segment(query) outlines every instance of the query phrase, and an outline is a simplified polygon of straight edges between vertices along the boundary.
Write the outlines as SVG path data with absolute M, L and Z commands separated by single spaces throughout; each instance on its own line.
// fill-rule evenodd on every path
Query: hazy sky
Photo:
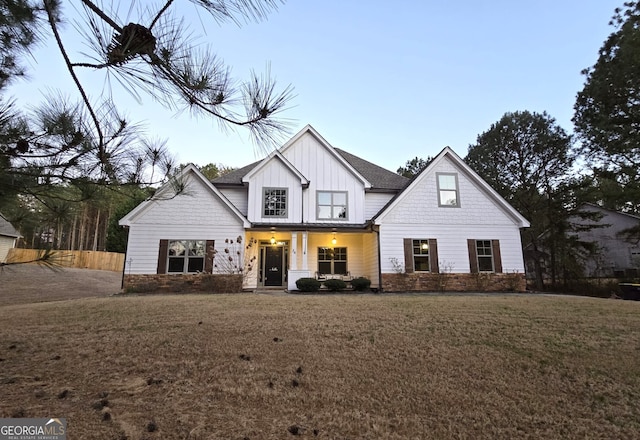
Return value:
M 624 0 L 463 0 L 453 1 L 431 0 L 368 1 L 356 0 L 290 0 L 264 21 L 238 27 L 233 24 L 217 25 L 207 14 L 196 15 L 193 3 L 183 0 L 174 4 L 192 19 L 194 33 L 205 34 L 203 38 L 232 69 L 235 76 L 248 78 L 251 68 L 261 73 L 268 62 L 281 87 L 292 84 L 296 96 L 283 116 L 294 120 L 292 134 L 310 123 L 333 145 L 394 171 L 412 157 L 435 155 L 447 144 L 464 158 L 469 145 L 506 112 L 521 110 L 550 113 L 565 130 L 571 132 L 574 100 L 584 81 L 581 70 L 594 64 L 600 47 L 613 28 L 607 25 L 615 7 L 621 6 Z M 205 118 L 194 119 L 187 113 L 176 115 L 144 97 L 141 104 L 119 91 L 114 97 L 132 121 L 145 122 L 149 136 L 166 139 L 180 162 L 192 162 L 201 165 L 211 162 L 240 167 L 265 156 L 242 131 L 222 133 L 217 123 Z M 16 84 L 8 92 L 22 104 L 40 102 L 47 90 L 58 89 L 72 97 L 77 96 L 53 44 L 34 51 L 34 60 L 30 61 L 31 81 Z M 88 71 L 84 77 L 96 97 L 103 91 L 103 76 Z

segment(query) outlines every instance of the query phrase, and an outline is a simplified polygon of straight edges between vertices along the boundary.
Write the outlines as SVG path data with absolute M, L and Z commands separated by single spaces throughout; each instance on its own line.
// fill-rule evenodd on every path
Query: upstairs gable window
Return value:
M 437 173 L 438 201 L 440 207 L 459 207 L 460 205 L 458 182 L 457 174 L 453 173 Z
M 317 191 L 317 219 L 322 220 L 348 220 L 347 201 L 347 192 L 343 191 Z
M 263 217 L 287 217 L 287 188 L 264 188 L 263 205 Z

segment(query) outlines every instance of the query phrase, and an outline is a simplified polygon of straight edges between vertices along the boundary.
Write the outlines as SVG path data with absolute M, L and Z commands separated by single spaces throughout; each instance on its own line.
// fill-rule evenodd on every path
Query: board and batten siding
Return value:
M 317 202 L 316 195 L 317 191 L 346 191 L 348 195 L 348 218 L 345 223 L 363 224 L 365 219 L 364 184 L 333 154 L 318 141 L 313 135 L 306 133 L 282 152 L 286 159 L 309 180 L 309 187 L 304 192 L 304 223 L 335 223 L 337 220 L 318 220 L 316 210 Z
M 186 193 L 167 199 L 149 201 L 149 206 L 135 218 L 130 226 L 128 244 L 125 265 L 125 274 L 154 274 L 157 270 L 159 245 L 160 239 L 195 240 L 215 240 L 215 249 L 224 248 L 224 239 L 234 239 L 239 236 L 244 237 L 244 230 L 240 219 L 215 195 L 198 180 L 189 176 L 187 180 L 187 189 Z
M 394 273 L 392 259 L 396 259 L 404 268 L 403 238 L 424 239 L 436 239 L 438 246 L 438 257 L 440 266 L 449 266 L 452 273 L 469 273 L 470 269 L 467 239 L 488 240 L 499 240 L 503 271 L 524 273 L 520 229 L 512 217 L 492 198 L 474 184 L 468 177 L 466 172 L 447 160 L 442 160 L 426 174 L 421 177 L 421 181 L 390 210 L 380 218 L 381 269 L 383 273 Z M 439 172 L 454 173 L 458 175 L 460 207 L 439 207 L 436 176 Z
M 247 217 L 249 221 L 263 223 L 297 223 L 301 222 L 302 202 L 302 188 L 300 180 L 279 158 L 273 157 L 265 166 L 252 176 L 249 182 L 248 201 L 247 203 L 248 207 Z M 264 188 L 287 188 L 287 215 L 284 217 L 263 217 L 264 199 Z

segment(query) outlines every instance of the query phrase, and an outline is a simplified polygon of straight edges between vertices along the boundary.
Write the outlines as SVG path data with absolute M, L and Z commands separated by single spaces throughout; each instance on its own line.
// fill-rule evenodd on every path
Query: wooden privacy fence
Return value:
M 54 264 L 67 267 L 114 271 L 119 272 L 123 270 L 125 258 L 125 254 L 109 252 L 88 251 L 52 250 L 51 253 L 53 254 L 50 261 Z M 45 251 L 37 249 L 29 249 L 11 248 L 7 256 L 6 262 L 27 262 L 36 260 L 42 256 Z

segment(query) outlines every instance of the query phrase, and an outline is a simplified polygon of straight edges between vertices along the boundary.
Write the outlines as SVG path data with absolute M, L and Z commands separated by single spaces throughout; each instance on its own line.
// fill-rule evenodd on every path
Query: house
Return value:
M 357 276 L 371 279 L 372 287 L 389 291 L 454 290 L 523 290 L 525 286 L 520 230 L 530 224 L 485 182 L 450 148 L 444 148 L 417 177 L 410 180 L 331 145 L 311 126 L 306 126 L 280 148 L 261 160 L 209 182 L 193 165 L 186 166 L 173 182 L 160 188 L 152 198 L 142 203 L 120 220 L 120 224 L 130 229 L 123 284 L 126 289 L 166 289 L 178 291 L 203 285 L 203 289 L 212 288 L 214 276 L 243 272 L 241 279 L 243 289 L 276 287 L 296 290 L 296 280 L 304 277 L 352 279 Z M 176 185 L 184 189 L 175 195 Z
M 624 232 L 630 229 L 640 227 L 640 217 L 617 211 L 604 208 L 590 203 L 583 205 L 580 210 L 597 214 L 589 219 L 575 218 L 570 221 L 576 230 L 575 234 L 580 242 L 594 243 L 597 247 L 596 256 L 585 262 L 584 274 L 589 277 L 638 277 L 638 271 L 640 267 L 640 243 L 636 240 L 631 240 Z
M 21 235 L 5 217 L 0 213 L 0 262 L 5 262 L 10 249 L 15 247 L 17 239 L 21 237 Z

